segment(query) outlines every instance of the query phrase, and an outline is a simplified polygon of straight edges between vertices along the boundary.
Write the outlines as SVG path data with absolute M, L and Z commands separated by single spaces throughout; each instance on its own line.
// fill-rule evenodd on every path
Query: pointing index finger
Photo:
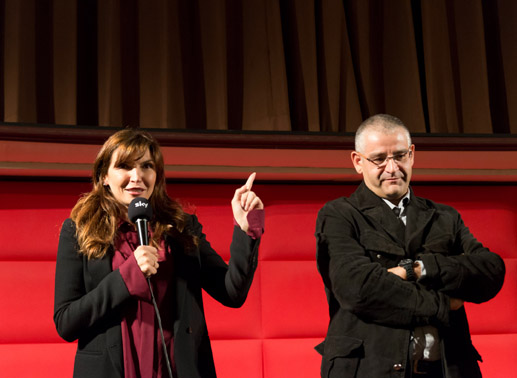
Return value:
M 253 172 L 249 177 L 246 182 L 245 187 L 246 185 L 247 190 L 251 190 L 252 186 L 256 176 L 256 172 Z

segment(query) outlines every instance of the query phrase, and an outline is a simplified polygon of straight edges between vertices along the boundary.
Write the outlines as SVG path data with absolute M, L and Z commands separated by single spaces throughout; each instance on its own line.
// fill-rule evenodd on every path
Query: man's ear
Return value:
M 362 174 L 363 172 L 363 168 L 362 164 L 363 162 L 361 157 L 356 151 L 352 151 L 351 156 L 352 162 L 356 171 L 358 174 Z
M 411 151 L 411 165 L 412 167 L 414 163 L 415 153 L 415 145 L 413 144 L 411 145 L 409 150 Z

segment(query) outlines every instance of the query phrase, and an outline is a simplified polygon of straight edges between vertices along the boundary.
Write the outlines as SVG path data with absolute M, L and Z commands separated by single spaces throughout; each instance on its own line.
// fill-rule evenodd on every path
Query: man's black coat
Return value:
M 326 204 L 319 212 L 316 227 L 318 269 L 324 281 L 329 307 L 330 321 L 325 341 L 316 348 L 322 355 L 322 377 L 354 377 L 363 378 L 404 377 L 409 349 L 411 331 L 418 326 L 431 325 L 438 328 L 442 341 L 442 356 L 446 366 L 447 377 L 475 378 L 480 376 L 477 360 L 481 358 L 472 345 L 464 307 L 454 312 L 449 310 L 449 297 L 476 303 L 487 301 L 497 294 L 503 284 L 505 269 L 502 258 L 482 246 L 468 230 L 457 211 L 450 207 L 411 195 L 407 210 L 407 227 L 402 227 L 387 204 L 363 184 L 348 198 L 340 198 Z M 423 261 L 427 274 L 416 282 L 408 282 L 387 271 L 405 257 Z

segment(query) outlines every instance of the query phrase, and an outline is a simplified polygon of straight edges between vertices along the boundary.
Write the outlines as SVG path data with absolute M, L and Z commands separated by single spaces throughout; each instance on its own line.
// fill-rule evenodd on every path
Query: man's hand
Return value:
M 388 272 L 392 273 L 398 276 L 404 280 L 408 279 L 407 278 L 407 276 L 405 268 L 398 266 L 391 268 L 388 269 Z
M 414 270 L 416 277 L 417 280 L 421 277 L 422 273 L 422 265 L 417 261 L 416 261 L 414 266 Z
M 389 267 L 388 272 L 392 273 L 398 276 L 404 280 L 407 280 L 407 274 L 405 268 L 397 266 L 397 267 L 390 268 Z M 421 263 L 416 262 L 413 267 L 416 277 L 417 281 L 421 276 L 422 272 L 422 268 L 420 264 Z

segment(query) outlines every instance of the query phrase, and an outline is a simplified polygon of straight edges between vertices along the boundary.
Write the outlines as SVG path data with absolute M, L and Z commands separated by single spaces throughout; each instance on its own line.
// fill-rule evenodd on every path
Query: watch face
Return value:
M 404 259 L 399 262 L 398 266 L 410 265 L 411 267 L 413 264 L 413 260 L 409 259 Z

